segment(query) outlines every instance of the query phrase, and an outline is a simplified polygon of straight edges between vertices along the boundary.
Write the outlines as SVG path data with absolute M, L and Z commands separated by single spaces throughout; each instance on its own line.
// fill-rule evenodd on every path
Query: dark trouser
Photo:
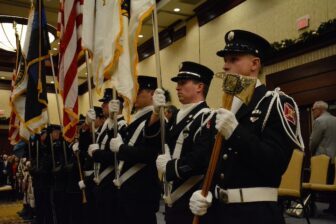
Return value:
M 116 189 L 113 188 L 111 182 L 111 186 L 102 186 L 104 187 L 99 186 L 95 187 L 94 194 L 96 200 L 95 201 L 95 209 L 96 213 L 95 222 L 93 223 L 105 224 L 118 223 L 119 217 L 118 219 L 119 215 L 117 209 L 117 204 L 118 204 L 117 200 L 117 196 Z
M 215 223 L 220 224 L 245 224 L 249 223 L 266 224 L 285 224 L 284 219 L 276 202 L 256 202 L 250 203 L 224 204 L 219 202 L 215 202 L 213 206 L 214 212 L 215 213 L 214 217 Z
M 82 206 L 83 208 L 82 199 L 82 194 L 80 193 L 75 192 L 73 193 L 67 193 L 66 196 L 66 205 L 65 203 L 66 211 L 66 223 L 69 224 L 78 224 L 83 223 L 82 214 L 83 216 Z
M 119 201 L 118 210 L 120 214 L 120 224 L 133 224 L 137 223 L 150 224 L 157 224 L 156 214 L 157 210 L 153 204 L 156 204 L 156 202 L 146 201 L 126 200 L 124 199 Z
M 50 197 L 50 189 L 38 189 L 34 188 L 35 203 L 36 219 L 36 223 L 39 224 L 53 224 L 52 213 Z
M 335 172 L 335 164 L 330 164 L 328 168 L 328 182 L 326 183 L 331 184 L 336 184 L 334 183 L 335 175 L 336 175 Z M 332 197 L 330 197 L 329 206 L 329 210 L 333 211 L 336 215 L 336 195 L 332 195 Z
M 189 208 L 189 202 L 188 197 L 180 199 L 176 203 L 176 204 L 171 207 L 170 207 L 166 205 L 165 208 L 165 218 L 166 224 L 192 224 L 194 216 Z M 207 214 L 201 217 L 200 218 L 200 223 L 203 224 L 210 224 L 212 223 L 210 219 L 213 217 L 212 214 L 212 209 L 210 208 L 207 213 Z
M 86 188 L 85 190 L 87 201 L 87 203 L 83 204 L 83 210 L 82 217 L 83 215 L 82 221 L 83 219 L 83 224 L 92 224 L 96 223 L 95 216 L 96 218 L 95 201 L 94 195 L 92 189 L 93 188 Z
M 69 202 L 64 200 L 66 200 L 66 195 L 64 190 L 57 190 L 53 192 L 54 194 L 53 196 L 55 209 L 57 220 L 57 224 L 66 224 L 66 203 L 68 203 Z

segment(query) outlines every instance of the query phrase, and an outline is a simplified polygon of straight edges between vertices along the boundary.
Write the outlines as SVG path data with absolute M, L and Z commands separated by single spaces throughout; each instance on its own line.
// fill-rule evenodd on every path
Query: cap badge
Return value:
M 182 62 L 179 66 L 179 70 L 181 70 L 183 66 L 183 64 Z
M 228 40 L 231 41 L 234 39 L 234 32 L 232 31 L 230 31 L 228 35 Z

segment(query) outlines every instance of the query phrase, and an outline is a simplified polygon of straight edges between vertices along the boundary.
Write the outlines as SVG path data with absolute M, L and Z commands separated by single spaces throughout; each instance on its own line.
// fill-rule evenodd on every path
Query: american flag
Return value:
M 60 36 L 59 57 L 59 87 L 63 98 L 64 108 L 63 115 L 64 137 L 66 141 L 72 141 L 76 132 L 76 125 L 78 121 L 78 92 L 77 69 L 78 61 L 81 55 L 81 38 L 82 16 L 82 10 L 83 0 L 60 0 L 60 7 L 58 21 L 58 31 Z
M 20 128 L 20 121 L 18 117 L 16 115 L 15 111 L 12 109 L 10 116 L 9 129 L 9 134 L 8 139 L 10 140 L 10 144 L 13 145 L 17 144 L 19 142 L 20 138 L 20 132 L 19 134 Z M 14 69 L 12 78 L 11 87 L 11 93 L 12 93 L 15 86 L 16 72 L 16 70 Z M 12 103 L 12 97 L 10 97 L 10 103 Z

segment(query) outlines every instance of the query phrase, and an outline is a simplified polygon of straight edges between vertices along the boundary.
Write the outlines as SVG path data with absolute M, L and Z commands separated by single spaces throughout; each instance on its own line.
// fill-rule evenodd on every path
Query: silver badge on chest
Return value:
M 256 122 L 259 118 L 261 114 L 261 111 L 258 109 L 254 109 L 252 112 L 252 116 L 251 114 L 250 120 L 252 123 Z

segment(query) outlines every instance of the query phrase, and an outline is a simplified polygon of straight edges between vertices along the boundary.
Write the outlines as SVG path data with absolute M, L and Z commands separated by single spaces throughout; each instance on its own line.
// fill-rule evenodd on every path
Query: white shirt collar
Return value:
M 147 106 L 143 108 L 138 110 L 133 116 L 133 121 L 137 120 L 137 119 L 150 111 L 153 111 L 153 105 L 149 105 L 151 106 Z
M 243 103 L 240 99 L 235 96 L 234 96 L 231 108 L 231 112 L 235 114 L 236 114 L 238 110 L 239 110 Z M 262 85 L 262 84 L 258 78 L 256 84 L 255 88 L 256 88 Z
M 203 102 L 205 101 L 201 101 L 196 103 L 186 104 L 182 105 L 177 114 L 176 123 L 176 124 L 180 122 L 188 113 L 198 105 Z

